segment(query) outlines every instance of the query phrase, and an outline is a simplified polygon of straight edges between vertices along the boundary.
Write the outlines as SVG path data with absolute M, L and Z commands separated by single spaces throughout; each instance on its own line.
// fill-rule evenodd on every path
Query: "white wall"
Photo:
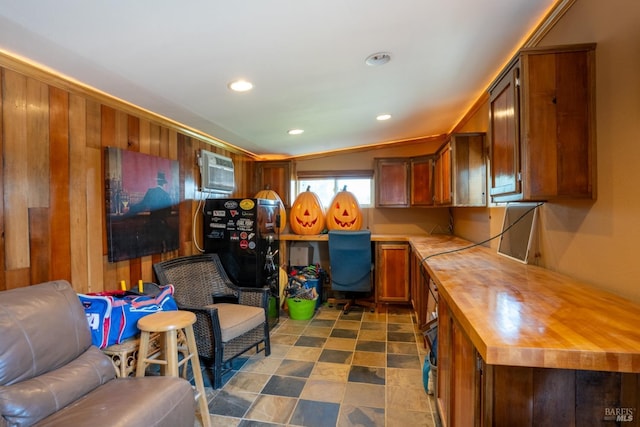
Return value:
M 540 46 L 596 42 L 597 178 L 597 198 L 596 202 L 578 201 L 545 204 L 539 211 L 540 265 L 555 270 L 636 301 L 640 301 L 640 251 L 636 246 L 640 238 L 640 2 L 629 0 L 578 0 L 542 41 Z M 475 210 L 455 209 L 455 233 L 472 241 L 480 241 L 499 231 L 502 214 L 501 208 Z

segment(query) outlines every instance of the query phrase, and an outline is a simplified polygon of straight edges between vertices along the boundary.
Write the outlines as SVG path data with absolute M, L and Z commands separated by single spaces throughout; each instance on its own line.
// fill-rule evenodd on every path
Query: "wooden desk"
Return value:
M 375 251 L 372 258 L 375 260 L 374 289 L 375 301 L 376 305 L 383 303 L 397 303 L 404 304 L 410 302 L 409 281 L 409 239 L 408 235 L 388 234 L 372 234 L 371 239 L 375 244 Z M 328 242 L 328 234 L 311 235 L 282 234 L 280 238 L 279 252 L 281 264 L 288 262 L 289 244 L 293 242 Z
M 623 425 L 638 425 L 640 404 L 640 305 L 605 291 L 594 288 L 571 278 L 536 266 L 527 265 L 499 256 L 489 249 L 481 247 L 429 257 L 434 254 L 466 247 L 472 243 L 450 236 L 410 239 L 415 256 L 420 256 L 428 273 L 438 286 L 439 296 L 438 379 L 437 393 L 438 409 L 444 425 L 474 425 L 478 420 L 487 425 L 616 425 L 615 420 L 629 422 Z M 632 422 L 622 417 L 631 414 Z

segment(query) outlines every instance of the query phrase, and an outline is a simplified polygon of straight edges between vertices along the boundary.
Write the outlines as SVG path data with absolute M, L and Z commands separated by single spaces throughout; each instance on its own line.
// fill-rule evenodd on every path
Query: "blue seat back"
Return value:
M 337 291 L 348 292 L 366 292 L 371 290 L 371 264 L 372 260 L 371 249 L 371 233 L 369 230 L 349 231 L 336 231 L 332 230 L 328 232 L 328 240 L 331 274 L 332 289 Z

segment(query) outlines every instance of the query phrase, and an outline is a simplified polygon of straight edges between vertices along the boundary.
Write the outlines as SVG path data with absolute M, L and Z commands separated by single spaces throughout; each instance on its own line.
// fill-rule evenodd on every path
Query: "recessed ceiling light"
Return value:
M 385 64 L 390 61 L 391 58 L 390 53 L 386 52 L 379 52 L 370 55 L 366 58 L 365 63 L 370 66 L 379 66 Z
M 243 92 L 251 90 L 253 88 L 253 84 L 252 83 L 242 79 L 229 83 L 228 87 L 232 90 L 238 92 Z
M 391 117 L 391 115 L 389 114 L 381 114 L 376 117 L 376 120 L 381 121 L 389 120 Z
M 290 129 L 292 130 L 288 130 L 288 134 L 291 135 L 299 135 L 303 133 L 305 131 L 302 129 Z

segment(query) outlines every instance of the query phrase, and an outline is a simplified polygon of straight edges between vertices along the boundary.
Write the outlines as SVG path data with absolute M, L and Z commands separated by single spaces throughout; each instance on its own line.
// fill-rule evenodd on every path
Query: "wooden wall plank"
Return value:
M 179 192 L 181 201 L 179 205 L 179 221 L 180 225 L 179 230 L 179 254 L 184 255 L 191 254 L 192 242 L 192 223 L 191 219 L 193 214 L 193 172 L 191 166 L 195 161 L 195 157 L 192 139 L 181 134 L 178 139 L 181 149 L 178 154 L 178 161 L 180 165 L 179 176 L 180 183 L 184 183 L 180 188 Z
M 89 288 L 89 272 L 87 252 L 87 190 L 86 167 L 87 163 L 86 154 L 86 103 L 83 97 L 71 95 L 69 101 L 69 128 L 70 174 L 69 178 L 70 186 L 69 190 L 70 216 L 70 235 L 71 253 L 78 255 L 71 257 L 71 282 L 76 292 L 87 293 Z
M 26 171 L 29 184 L 28 196 L 29 200 L 28 207 L 49 207 L 49 177 L 50 173 L 49 144 L 49 89 L 47 85 L 28 77 L 27 82 L 27 100 L 26 111 L 27 137 L 28 167 Z
M 142 277 L 142 267 L 141 258 L 137 258 L 129 260 L 129 276 L 127 280 L 131 287 L 136 286 L 139 280 L 144 280 Z
M 151 125 L 149 121 L 144 119 L 139 120 L 139 150 L 141 153 L 148 154 L 150 153 L 150 139 Z
M 97 102 L 90 99 L 86 99 L 85 107 L 86 111 L 86 147 L 97 148 L 101 148 L 101 105 Z
M 169 144 L 168 149 L 169 149 L 168 153 L 168 157 L 172 160 L 178 160 L 178 133 L 174 130 L 169 130 L 168 140 Z
M 6 289 L 14 289 L 31 285 L 30 280 L 30 268 L 27 267 L 23 268 L 8 270 L 5 273 Z
M 17 269 L 29 268 L 30 262 L 28 211 L 28 182 L 25 172 L 28 166 L 26 107 L 26 77 L 10 70 L 5 70 L 3 84 L 3 112 L 4 150 L 3 154 L 4 170 L 4 184 L 3 188 L 5 204 L 12 208 L 4 214 L 5 248 L 5 267 L 7 271 Z M 12 284 L 6 286 L 11 289 Z
M 155 156 L 159 156 L 160 152 L 160 127 L 154 123 L 150 123 L 149 142 L 149 150 L 148 154 L 154 155 Z
M 104 254 L 103 258 L 103 273 L 102 282 L 103 290 L 114 290 L 119 289 L 119 283 L 118 276 L 117 263 L 112 263 L 108 262 L 108 256 Z
M 116 113 L 114 109 L 103 105 L 101 108 L 101 145 L 103 148 L 116 146 L 116 129 Z M 102 230 L 103 233 L 102 237 L 103 255 L 107 255 L 108 251 L 107 245 L 108 245 L 106 226 Z M 105 170 L 104 157 L 104 150 L 102 153 L 101 167 L 103 184 L 102 187 L 104 187 Z M 106 213 L 103 208 L 101 215 L 102 215 L 102 223 L 106 225 Z M 104 190 L 103 188 L 101 203 L 104 201 Z M 105 268 L 105 275 L 107 272 Z
M 141 264 L 142 280 L 146 282 L 152 282 L 157 283 L 153 273 L 153 261 L 152 256 L 146 256 L 141 258 Z
M 104 220 L 104 178 L 102 170 L 103 152 L 101 147 L 92 147 L 87 149 L 85 157 L 87 216 L 86 228 L 87 236 L 88 280 L 88 292 L 99 292 L 104 290 L 103 269 L 103 234 L 106 230 L 106 226 Z M 89 134 L 90 127 L 86 130 Z M 95 114 L 94 110 L 91 114 Z
M 137 117 L 129 115 L 127 118 L 127 149 L 131 151 L 140 152 L 140 144 L 139 140 L 140 132 L 140 121 Z
M 101 147 L 116 147 L 115 135 L 116 123 L 115 125 L 116 117 L 116 112 L 113 108 L 106 106 L 102 105 L 100 114 L 101 114 L 100 126 L 101 134 Z
M 114 263 L 116 270 L 115 277 L 116 275 L 116 283 L 105 283 L 105 289 L 118 289 L 121 281 L 124 280 L 126 284 L 127 289 L 131 288 L 132 284 L 130 280 L 130 260 L 125 260 Z
M 30 239 L 30 255 L 31 259 L 30 278 L 30 284 L 35 284 L 44 282 L 50 280 L 51 262 L 51 245 L 50 241 L 51 233 L 49 217 L 49 208 L 42 207 L 40 208 L 29 208 Z
M 0 291 L 7 289 L 6 285 L 5 268 L 5 248 L 4 209 L 4 161 L 0 161 Z M 3 157 L 4 150 L 3 133 L 2 131 L 3 127 L 3 112 L 4 98 L 3 94 L 4 78 L 4 69 L 0 67 L 0 157 Z
M 71 268 L 69 260 L 71 259 L 70 228 L 70 207 L 69 188 L 70 184 L 69 137 L 69 93 L 51 86 L 50 91 L 50 120 L 49 124 L 50 146 L 50 207 L 51 235 L 50 239 L 51 249 L 51 267 L 50 280 L 65 279 L 71 282 Z
M 169 131 L 168 129 L 164 127 L 160 127 L 160 140 L 159 151 L 158 156 L 165 158 L 169 158 Z
M 128 149 L 128 142 L 127 138 L 128 134 L 128 115 L 124 112 L 116 109 L 115 118 L 115 147 L 125 150 Z

